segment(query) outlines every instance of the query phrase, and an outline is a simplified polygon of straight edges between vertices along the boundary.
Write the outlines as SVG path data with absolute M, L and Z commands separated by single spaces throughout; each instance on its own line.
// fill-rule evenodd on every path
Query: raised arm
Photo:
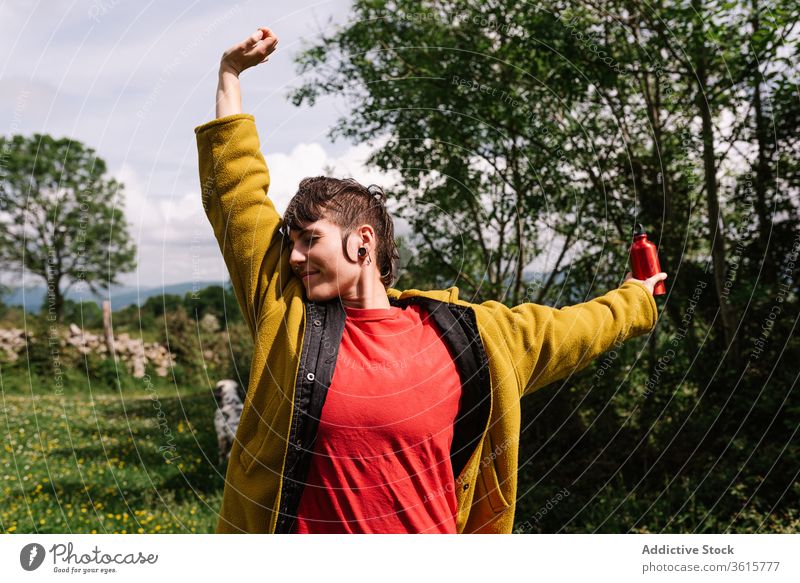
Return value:
M 662 273 L 646 281 L 628 279 L 618 288 L 590 301 L 558 309 L 531 303 L 524 303 L 511 308 L 493 300 L 480 305 L 494 312 L 492 321 L 497 328 L 496 333 L 506 341 L 517 373 L 521 397 L 584 368 L 595 358 L 612 348 L 615 344 L 649 332 L 656 324 L 657 310 L 652 291 L 655 282 L 667 276 Z
M 230 274 L 233 287 L 251 332 L 255 333 L 256 326 L 266 304 L 272 296 L 279 297 L 282 287 L 289 283 L 288 261 L 282 261 L 289 250 L 281 248 L 279 230 L 281 219 L 268 195 L 270 181 L 269 172 L 262 154 L 253 115 L 242 113 L 239 74 L 245 69 L 265 61 L 277 43 L 277 38 L 267 29 L 259 29 L 256 33 L 226 51 L 221 59 L 217 94 L 216 119 L 195 128 L 197 142 L 203 206 L 211 224 Z
M 242 103 L 239 76 L 244 70 L 265 62 L 269 60 L 269 55 L 275 51 L 279 40 L 269 28 L 260 27 L 257 31 L 241 42 L 231 47 L 224 52 L 220 62 L 218 85 L 216 99 L 216 117 L 220 118 L 230 115 L 242 113 Z

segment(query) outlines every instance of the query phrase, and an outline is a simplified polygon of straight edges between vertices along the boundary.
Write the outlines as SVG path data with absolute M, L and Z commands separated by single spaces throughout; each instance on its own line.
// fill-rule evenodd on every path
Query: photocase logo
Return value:
M 20 563 L 23 569 L 27 571 L 34 571 L 42 564 L 45 558 L 45 550 L 43 546 L 37 543 L 30 543 L 23 547 L 20 553 Z

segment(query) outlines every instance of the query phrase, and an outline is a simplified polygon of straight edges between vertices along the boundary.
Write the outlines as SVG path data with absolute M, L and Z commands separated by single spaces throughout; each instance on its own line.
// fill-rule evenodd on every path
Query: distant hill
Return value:
M 107 299 L 111 301 L 112 312 L 133 305 L 142 305 L 149 297 L 167 294 L 175 294 L 183 296 L 188 292 L 199 290 L 211 286 L 221 286 L 227 283 L 218 281 L 202 281 L 200 282 L 185 282 L 161 287 L 145 288 L 138 288 L 134 286 L 112 286 L 106 294 L 102 296 L 91 294 L 87 288 L 84 292 L 71 290 L 67 294 L 67 298 L 76 301 L 93 301 L 101 306 L 103 301 Z M 11 288 L 11 292 L 3 297 L 2 301 L 7 305 L 14 306 L 23 306 L 27 312 L 37 312 L 46 300 L 46 286 L 25 287 Z
M 107 296 L 99 296 L 91 294 L 87 290 L 83 293 L 70 290 L 66 298 L 76 301 L 93 301 L 100 306 L 105 299 L 110 299 L 113 312 L 131 305 L 142 305 L 149 297 L 167 294 L 176 294 L 182 296 L 189 292 L 212 286 L 230 285 L 228 281 L 202 281 L 200 282 L 185 282 L 162 287 L 144 288 L 138 288 L 134 286 L 115 286 L 110 289 Z M 33 286 L 25 288 L 11 288 L 11 292 L 2 298 L 3 303 L 12 306 L 25 306 L 26 311 L 35 312 L 39 310 L 46 298 L 46 286 Z M 546 280 L 548 273 L 525 271 L 524 275 L 525 281 L 542 283 Z M 566 277 L 561 273 L 556 276 L 554 285 L 559 286 Z M 531 287 L 531 294 L 535 293 L 537 286 Z M 509 278 L 508 282 L 509 288 L 513 281 Z

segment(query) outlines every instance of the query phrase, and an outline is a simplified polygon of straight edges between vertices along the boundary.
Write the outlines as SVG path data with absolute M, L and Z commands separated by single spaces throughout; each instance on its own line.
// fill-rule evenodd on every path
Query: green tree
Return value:
M 510 303 L 541 298 L 553 280 L 532 291 L 525 288 L 525 269 L 538 255 L 551 250 L 553 237 L 561 244 L 554 272 L 566 268 L 566 257 L 578 241 L 576 218 L 596 195 L 592 181 L 578 176 L 584 153 L 592 153 L 590 137 L 572 127 L 569 141 L 558 138 L 570 123 L 567 116 L 548 114 L 568 111 L 586 89 L 586 80 L 577 76 L 559 52 L 575 52 L 568 28 L 558 25 L 558 17 L 524 1 L 496 4 L 478 1 L 446 2 L 404 2 L 355 1 L 349 25 L 323 36 L 318 44 L 301 53 L 297 63 L 308 80 L 291 94 L 295 104 L 312 103 L 325 94 L 343 94 L 357 105 L 335 125 L 330 134 L 362 142 L 382 140 L 369 161 L 382 170 L 398 172 L 403 178 L 390 194 L 398 215 L 408 221 L 414 233 L 407 242 L 414 263 L 460 286 L 467 297 L 502 299 Z M 537 39 L 546 36 L 551 49 L 545 51 Z M 540 238 L 541 233 L 551 234 L 551 241 Z
M 166 294 L 150 296 L 146 299 L 141 308 L 141 311 L 150 314 L 155 317 L 159 317 L 166 313 L 170 314 L 175 312 L 179 307 L 183 305 L 183 300 L 180 295 L 165 293 Z
M 65 322 L 70 323 L 74 323 L 85 329 L 102 329 L 103 325 L 103 315 L 102 310 L 96 302 L 90 300 L 78 302 L 70 299 L 64 299 L 64 311 L 63 313 Z
M 522 402 L 527 435 L 521 436 L 519 519 L 532 515 L 567 483 L 571 502 L 554 508 L 537 527 L 543 531 L 740 532 L 797 530 L 797 496 L 797 364 L 789 357 L 800 349 L 795 327 L 800 295 L 797 255 L 800 244 L 800 102 L 797 98 L 799 12 L 780 2 L 704 0 L 489 2 L 473 0 L 356 0 L 347 23 L 326 29 L 297 59 L 305 81 L 290 94 L 296 104 L 309 104 L 326 95 L 344 96 L 352 105 L 330 134 L 375 146 L 370 163 L 399 177 L 389 195 L 414 232 L 401 241 L 400 287 L 432 288 L 455 282 L 470 301 L 576 303 L 618 283 L 628 264 L 627 250 L 634 218 L 646 225 L 668 274 L 668 298 L 659 299 L 660 324 L 649 337 L 646 358 L 638 359 L 642 346 L 632 341 L 565 382 L 558 398 L 543 390 Z M 522 271 L 534 258 L 549 258 L 550 272 L 531 282 Z
M 183 301 L 183 306 L 192 317 L 199 320 L 207 313 L 213 314 L 222 322 L 231 322 L 242 321 L 241 312 L 232 289 L 221 286 L 209 286 L 195 292 L 186 292 Z
M 5 269 L 20 273 L 23 269 L 42 278 L 47 286 L 47 308 L 51 319 L 60 321 L 63 315 L 65 294 L 72 287 L 86 285 L 95 294 L 117 283 L 119 275 L 135 269 L 136 247 L 130 238 L 122 209 L 123 184 L 106 175 L 106 163 L 89 148 L 77 141 L 66 138 L 56 139 L 48 135 L 36 134 L 30 137 L 16 135 L 10 138 L 0 137 L 3 173 L 0 177 L 0 265 Z

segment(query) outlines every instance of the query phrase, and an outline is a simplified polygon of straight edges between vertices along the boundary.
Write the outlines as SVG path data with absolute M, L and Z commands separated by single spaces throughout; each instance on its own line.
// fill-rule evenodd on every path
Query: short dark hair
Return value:
M 281 231 L 287 239 L 291 230 L 300 230 L 300 224 L 312 223 L 323 218 L 340 227 L 345 238 L 359 226 L 366 223 L 373 227 L 377 238 L 376 259 L 382 282 L 387 289 L 394 283 L 398 267 L 399 255 L 394 237 L 394 229 L 393 220 L 385 206 L 386 196 L 382 188 L 374 184 L 367 187 L 352 179 L 340 179 L 322 176 L 304 178 L 300 183 L 297 192 L 290 201 L 284 214 Z

